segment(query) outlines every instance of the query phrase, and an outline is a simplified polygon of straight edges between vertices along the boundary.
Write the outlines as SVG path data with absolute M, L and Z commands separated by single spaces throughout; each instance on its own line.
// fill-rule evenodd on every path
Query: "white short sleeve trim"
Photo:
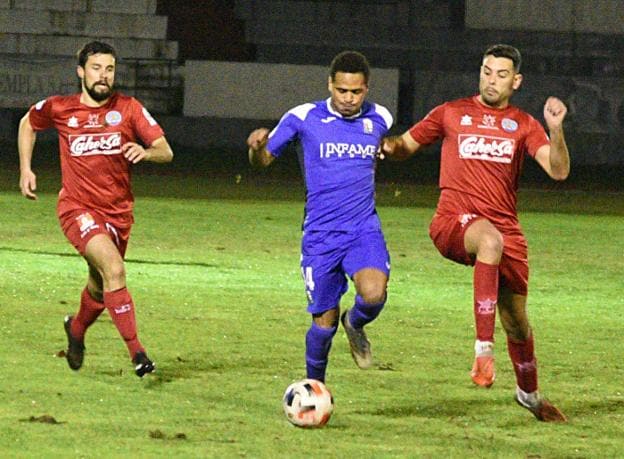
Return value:
M 393 123 L 393 117 L 392 115 L 387 108 L 381 105 L 377 104 L 375 104 L 375 110 L 384 120 L 388 129 L 390 129 Z
M 293 108 L 284 114 L 275 128 L 270 132 L 268 137 L 271 138 L 284 119 L 289 115 L 294 115 L 302 121 L 306 121 L 305 120 L 309 112 L 316 107 L 315 104 L 309 103 L 304 104 L 300 105 Z

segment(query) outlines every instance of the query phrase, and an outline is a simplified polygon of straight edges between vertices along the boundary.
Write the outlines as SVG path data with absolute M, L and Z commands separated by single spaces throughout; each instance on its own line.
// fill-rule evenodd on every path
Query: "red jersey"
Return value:
M 499 227 L 517 223 L 516 205 L 518 182 L 525 154 L 533 157 L 541 146 L 549 144 L 549 140 L 543 127 L 534 117 L 514 106 L 498 109 L 483 104 L 474 96 L 445 103 L 436 107 L 422 120 L 409 130 L 413 139 L 421 145 L 429 145 L 442 137 L 441 162 L 439 184 L 442 191 L 437 212 L 473 213 L 487 217 Z
M 148 147 L 157 139 L 164 135 L 163 131 L 145 108 L 134 98 L 115 92 L 103 107 L 90 107 L 80 103 L 80 94 L 65 96 L 53 96 L 37 103 L 29 110 L 29 119 L 34 131 L 54 128 L 58 131 L 62 178 L 62 188 L 59 194 L 58 215 L 76 208 L 89 208 L 113 218 L 124 226 L 132 223 L 133 198 L 130 182 L 130 163 L 122 154 L 121 147 L 127 142 L 138 142 Z

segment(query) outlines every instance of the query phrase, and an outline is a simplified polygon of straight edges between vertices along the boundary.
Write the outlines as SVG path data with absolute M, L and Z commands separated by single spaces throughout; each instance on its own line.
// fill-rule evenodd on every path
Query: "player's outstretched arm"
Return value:
M 570 159 L 568 150 L 564 135 L 563 122 L 567 112 L 567 108 L 563 102 L 557 98 L 553 97 L 549 97 L 544 106 L 544 118 L 549 130 L 550 144 L 541 147 L 536 154 L 536 159 L 542 168 L 546 171 L 549 176 L 555 180 L 564 180 L 568 177 L 570 170 Z
M 172 161 L 173 157 L 173 152 L 165 137 L 161 136 L 153 142 L 149 148 L 145 148 L 139 144 L 134 142 L 127 142 L 122 147 L 122 152 L 128 161 L 135 164 L 141 161 L 147 161 L 159 163 L 166 163 Z
M 20 167 L 20 179 L 19 184 L 22 195 L 29 199 L 37 200 L 37 195 L 33 192 L 37 189 L 36 182 L 36 176 L 32 171 L 31 166 L 33 151 L 36 139 L 36 134 L 30 122 L 28 113 L 26 113 L 20 122 L 18 132 L 18 147 Z
M 419 149 L 421 145 L 413 139 L 409 132 L 405 132 L 402 136 L 396 136 L 386 137 L 382 139 L 379 150 L 380 158 L 383 159 L 386 157 L 393 160 L 404 160 L 408 158 L 412 155 Z
M 249 160 L 251 165 L 257 167 L 265 167 L 271 164 L 275 158 L 266 148 L 266 146 L 268 139 L 269 130 L 265 128 L 260 128 L 251 132 L 247 140 Z

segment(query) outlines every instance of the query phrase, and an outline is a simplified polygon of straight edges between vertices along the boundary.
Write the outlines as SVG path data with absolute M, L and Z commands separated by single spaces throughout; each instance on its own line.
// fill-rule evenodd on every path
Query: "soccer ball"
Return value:
M 305 428 L 316 427 L 321 427 L 327 423 L 333 411 L 334 405 L 333 397 L 327 388 L 322 382 L 312 379 L 305 379 L 291 384 L 286 390 L 283 397 L 283 406 L 287 419 L 296 426 Z

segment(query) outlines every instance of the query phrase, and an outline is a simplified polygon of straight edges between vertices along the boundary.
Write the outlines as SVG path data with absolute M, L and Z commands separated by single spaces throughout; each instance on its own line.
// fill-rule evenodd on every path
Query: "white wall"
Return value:
M 322 66 L 219 62 L 215 61 L 194 61 L 188 60 L 185 67 L 184 115 L 194 117 L 202 116 L 228 118 L 257 119 L 279 119 L 286 110 L 303 103 L 323 99 L 329 96 L 327 87 L 328 67 Z M 373 68 L 371 74 L 369 100 L 386 106 L 395 117 L 397 112 L 399 69 L 379 69 Z
M 618 34 L 624 34 L 624 0 L 466 0 L 466 26 L 470 28 L 481 29 L 549 31 Z

